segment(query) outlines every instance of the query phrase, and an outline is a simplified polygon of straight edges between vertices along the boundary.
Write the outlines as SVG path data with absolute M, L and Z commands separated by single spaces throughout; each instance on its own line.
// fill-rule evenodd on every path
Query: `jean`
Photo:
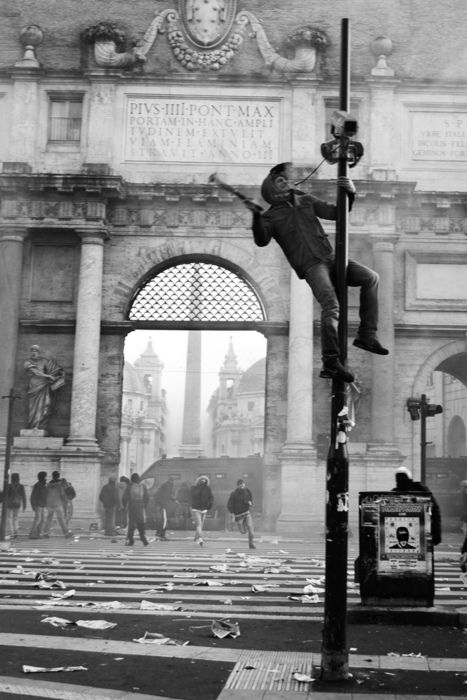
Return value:
M 237 524 L 239 530 L 241 534 L 248 533 L 248 537 L 249 545 L 253 545 L 254 532 L 253 525 L 253 519 L 251 514 L 249 511 L 239 515 L 235 515 L 235 520 Z
M 195 525 L 195 540 L 202 539 L 203 529 L 204 522 L 207 512 L 206 510 L 202 510 L 192 509 L 192 512 Z
M 335 278 L 335 266 L 334 257 L 330 259 L 316 263 L 307 270 L 305 278 L 321 308 L 321 345 L 323 364 L 340 356 L 338 336 L 339 305 L 334 284 Z M 358 335 L 363 338 L 371 339 L 376 337 L 378 321 L 378 297 L 379 275 L 369 268 L 353 260 L 349 260 L 347 268 L 347 286 L 360 287 L 360 298 L 359 313 L 360 323 L 358 331 Z
M 31 528 L 30 533 L 30 537 L 40 537 L 43 533 L 44 526 L 46 513 L 46 508 L 43 506 L 36 506 L 34 509 L 34 519 Z
M 73 515 L 73 501 L 69 500 L 65 502 L 64 507 L 64 518 L 67 526 L 69 529 L 70 522 Z
M 63 506 L 59 505 L 46 508 L 48 512 L 45 526 L 44 535 L 48 536 L 50 534 L 50 530 L 51 526 L 54 516 L 56 516 L 58 522 L 64 534 L 68 534 L 68 530 L 66 524 L 64 516 L 64 511 Z
M 11 508 L 7 507 L 7 520 L 9 528 L 10 535 L 15 537 L 18 535 L 19 525 L 19 520 L 18 516 L 20 508 Z

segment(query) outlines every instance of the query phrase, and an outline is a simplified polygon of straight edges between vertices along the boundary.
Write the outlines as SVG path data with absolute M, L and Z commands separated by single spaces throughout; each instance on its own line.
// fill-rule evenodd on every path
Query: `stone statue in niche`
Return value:
M 251 12 L 243 10 L 237 13 L 237 0 L 178 0 L 178 9 L 167 9 L 157 12 L 141 40 L 129 51 L 122 51 L 125 41 L 125 32 L 112 24 L 104 21 L 82 33 L 84 40 L 90 43 L 94 42 L 94 58 L 98 66 L 112 68 L 130 68 L 144 63 L 159 34 L 167 33 L 167 39 L 175 58 L 189 71 L 217 71 L 227 64 L 243 44 L 248 28 L 257 41 L 257 45 L 266 66 L 280 73 L 310 73 L 315 69 L 317 52 L 327 47 L 328 40 L 324 32 L 309 25 L 300 26 L 291 32 L 285 40 L 284 49 L 292 56 L 284 57 L 273 49 L 260 20 Z
M 24 362 L 24 367 L 28 380 L 28 414 L 27 429 L 44 430 L 53 411 L 55 402 L 55 392 L 65 385 L 65 372 L 54 359 L 49 359 L 43 356 L 39 345 L 32 345 L 30 349 L 30 357 Z

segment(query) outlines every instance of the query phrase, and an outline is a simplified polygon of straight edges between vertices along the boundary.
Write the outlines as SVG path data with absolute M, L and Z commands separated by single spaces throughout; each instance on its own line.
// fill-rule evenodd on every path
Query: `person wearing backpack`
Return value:
M 11 482 L 7 488 L 6 502 L 7 512 L 7 518 L 10 534 L 10 538 L 14 539 L 18 536 L 19 524 L 19 519 L 18 516 L 21 505 L 24 512 L 26 505 L 26 497 L 24 485 L 20 484 L 20 477 L 18 473 L 11 473 Z
M 134 532 L 136 528 L 139 532 L 140 538 L 144 546 L 149 545 L 145 532 L 145 512 L 149 499 L 149 495 L 146 486 L 140 483 L 140 478 L 137 473 L 133 473 L 129 484 L 123 496 L 122 502 L 124 506 L 128 506 L 128 528 L 126 546 L 134 546 Z

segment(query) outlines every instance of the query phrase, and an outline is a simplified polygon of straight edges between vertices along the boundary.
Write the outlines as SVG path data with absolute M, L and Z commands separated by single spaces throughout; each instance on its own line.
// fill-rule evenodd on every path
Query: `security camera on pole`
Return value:
M 327 462 L 326 485 L 326 575 L 321 672 L 321 678 L 325 681 L 340 681 L 349 679 L 348 654 L 346 639 L 347 593 L 347 562 L 348 552 L 349 464 L 347 448 L 347 431 L 350 425 L 346 403 L 345 382 L 338 378 L 332 380 L 330 442 Z M 341 25 L 341 62 L 340 109 L 332 114 L 332 129 L 333 141 L 321 145 L 321 153 L 329 162 L 338 164 L 338 177 L 348 177 L 348 167 L 354 167 L 363 154 L 363 147 L 359 143 L 351 141 L 358 128 L 356 120 L 349 114 L 350 63 L 349 38 L 349 19 L 343 18 Z M 345 367 L 347 358 L 347 297 L 348 231 L 348 202 L 345 190 L 339 187 L 337 193 L 337 211 L 335 257 L 336 273 L 336 291 L 339 303 L 339 325 L 338 329 L 340 361 Z

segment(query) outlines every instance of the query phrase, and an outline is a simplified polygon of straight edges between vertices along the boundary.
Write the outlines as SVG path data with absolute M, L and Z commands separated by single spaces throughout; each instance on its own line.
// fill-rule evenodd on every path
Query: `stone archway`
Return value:
M 430 375 L 434 372 L 442 372 L 452 376 L 461 382 L 467 387 L 467 350 L 465 341 L 460 340 L 447 343 L 435 351 L 428 357 L 420 368 L 415 378 L 413 385 L 412 396 L 417 397 L 426 392 L 426 387 L 429 386 Z M 420 453 L 419 434 L 417 430 L 413 430 L 412 435 L 412 453 L 417 462 Z M 449 442 L 449 429 L 444 433 Z
M 263 277 L 259 271 L 260 282 L 256 281 L 243 267 L 219 257 L 203 253 L 189 253 L 168 258 L 151 268 L 150 272 L 140 278 L 129 297 L 126 315 L 133 329 L 212 330 L 256 330 L 267 337 L 267 350 L 264 422 L 263 525 L 269 529 L 274 528 L 275 518 L 280 511 L 280 486 L 279 455 L 285 436 L 285 420 L 277 415 L 277 406 L 283 404 L 287 383 L 286 355 L 287 351 L 288 322 L 269 321 L 268 310 L 271 305 L 271 298 L 265 300 L 262 288 Z M 277 314 L 277 304 L 273 312 Z
M 442 371 L 451 374 L 462 381 L 467 385 L 467 351 L 465 341 L 451 341 L 439 348 L 428 357 L 419 369 L 414 381 L 412 395 L 417 396 L 424 392 L 427 385 L 430 374 L 435 371 Z M 463 356 L 463 362 L 461 361 Z

